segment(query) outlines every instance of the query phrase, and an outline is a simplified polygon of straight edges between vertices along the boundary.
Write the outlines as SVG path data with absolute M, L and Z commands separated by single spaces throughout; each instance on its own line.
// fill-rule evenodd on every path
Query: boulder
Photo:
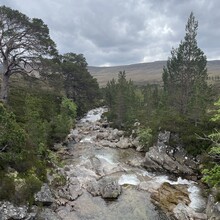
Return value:
M 141 164 L 149 170 L 154 171 L 164 172 L 164 171 L 169 173 L 181 175 L 186 176 L 186 175 L 189 176 L 195 173 L 194 172 L 194 171 L 184 164 L 177 161 L 174 157 L 169 155 L 167 152 L 167 151 L 171 150 L 166 146 L 153 146 L 155 147 L 151 147 L 149 151 L 145 154 L 145 158 L 143 164 Z
M 208 200 L 206 208 L 206 212 L 208 219 L 212 220 L 216 220 L 214 219 L 219 220 L 220 218 L 220 202 L 215 202 L 215 199 L 213 195 L 211 193 L 208 198 Z
M 61 219 L 52 209 L 46 208 L 45 208 L 41 209 L 41 211 L 37 214 L 36 218 L 33 219 L 42 220 L 61 220 Z
M 136 149 L 136 151 L 140 151 L 138 152 L 144 151 L 144 147 L 140 142 L 138 137 L 135 138 L 131 140 L 133 141 L 131 142 L 133 147 L 137 148 Z
M 189 219 L 202 220 L 207 220 L 207 215 L 203 213 L 198 213 L 196 212 L 191 208 L 185 204 L 183 203 L 179 203 L 173 210 L 174 215 L 176 219 L 187 219 L 191 220 Z
M 124 137 L 120 137 L 120 139 L 116 144 L 117 147 L 120 148 L 124 149 L 127 148 L 131 147 L 132 145 L 129 139 Z
M 188 197 L 187 187 L 183 185 L 172 185 L 166 182 L 164 182 L 156 192 L 152 193 L 151 198 L 152 198 L 154 203 L 160 207 L 165 213 L 172 213 L 173 209 L 180 203 L 182 203 L 188 205 L 190 202 L 189 195 Z
M 98 142 L 99 145 L 105 147 L 115 148 L 116 147 L 116 143 L 112 142 L 108 140 L 100 140 L 102 141 Z
M 115 129 L 111 131 L 109 137 L 108 135 L 108 140 L 112 141 L 113 140 L 119 140 L 119 138 L 123 136 L 124 132 L 120 130 L 116 129 Z
M 109 177 L 110 178 L 105 178 L 99 181 L 100 190 L 102 198 L 107 199 L 116 199 L 121 193 L 121 186 L 119 185 L 117 180 L 113 178 Z
M 142 165 L 147 169 L 151 171 L 162 172 L 164 173 L 164 171 L 170 174 L 180 175 L 181 176 L 189 178 L 194 178 L 192 177 L 196 176 L 197 166 L 198 166 L 196 162 L 191 156 L 187 155 L 186 151 L 180 145 L 178 146 L 173 147 L 169 146 L 170 134 L 169 132 L 165 131 L 164 133 L 160 132 L 158 136 L 158 140 L 156 145 L 150 148 L 149 151 L 145 154 L 145 158 Z
M 15 219 L 19 220 L 22 219 L 26 219 L 27 216 L 28 218 L 28 207 L 26 206 L 16 206 L 9 202 L 1 202 L 0 205 L 0 219 L 3 220 Z
M 158 143 L 164 143 L 168 144 L 170 139 L 170 134 L 172 134 L 168 131 L 163 131 L 165 132 L 159 132 L 158 137 Z
M 86 188 L 87 191 L 93 196 L 99 196 L 101 195 L 99 183 L 95 180 L 91 180 L 89 181 L 88 182 Z
M 64 198 L 70 201 L 72 201 L 76 199 L 81 195 L 82 195 L 82 190 L 80 186 L 79 181 L 78 182 L 77 178 L 73 177 L 69 180 L 69 182 L 66 186 L 59 189 L 58 192 L 59 197 Z
M 107 132 L 99 132 L 96 136 L 97 139 L 100 140 L 107 139 L 107 138 L 109 135 L 109 133 Z
M 39 203 L 43 205 L 44 206 L 50 206 L 54 201 L 54 199 L 51 191 L 49 186 L 47 185 L 49 184 L 43 184 L 40 191 L 34 195 L 35 202 L 38 204 Z

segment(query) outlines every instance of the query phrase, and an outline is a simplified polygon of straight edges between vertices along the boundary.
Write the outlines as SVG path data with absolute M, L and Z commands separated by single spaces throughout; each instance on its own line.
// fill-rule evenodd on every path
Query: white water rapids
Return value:
M 157 176 L 152 173 L 146 171 L 141 175 L 150 177 L 151 179 L 150 181 L 154 183 L 158 186 L 157 187 L 165 182 L 167 182 L 174 185 L 179 184 L 189 185 L 188 186 L 189 197 L 191 201 L 191 202 L 189 206 L 190 207 L 195 211 L 200 210 L 205 208 L 206 202 L 204 198 L 202 197 L 200 188 L 198 187 L 196 182 L 191 181 L 184 179 L 183 180 L 180 176 L 176 181 L 170 181 L 168 177 L 169 176 L 163 175 L 165 176 Z M 89 111 L 88 113 L 82 120 L 81 118 L 81 122 L 95 122 L 101 119 L 101 115 L 107 110 L 104 108 L 100 108 Z M 124 184 L 131 185 L 138 185 L 140 184 L 140 180 L 138 178 L 136 174 L 122 174 L 118 181 L 119 185 L 126 185 Z M 113 161 L 112 155 L 97 155 L 96 157 L 100 159 L 104 159 L 107 163 L 112 164 L 117 163 Z M 86 137 L 86 138 L 81 141 L 83 142 L 92 142 L 92 137 Z

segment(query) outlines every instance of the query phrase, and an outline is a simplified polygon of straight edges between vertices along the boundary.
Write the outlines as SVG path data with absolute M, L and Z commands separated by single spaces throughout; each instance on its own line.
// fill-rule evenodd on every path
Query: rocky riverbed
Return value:
M 64 186 L 53 187 L 47 188 L 48 185 L 44 185 L 44 189 L 35 196 L 40 201 L 47 197 L 42 203 L 40 208 L 35 206 L 31 210 L 23 209 L 22 218 L 8 218 L 7 208 L 4 208 L 5 203 L 0 203 L 0 219 L 43 219 L 54 220 L 58 219 L 69 220 L 85 220 L 89 219 L 98 220 L 110 220 L 114 219 L 123 220 L 143 220 L 147 219 L 151 220 L 176 219 L 182 220 L 189 219 L 209 219 L 205 213 L 206 203 L 206 199 L 202 197 L 200 188 L 196 182 L 180 178 L 170 180 L 167 175 L 159 175 L 157 171 L 163 171 L 177 175 L 179 170 L 181 176 L 188 176 L 192 175 L 196 165 L 184 154 L 184 163 L 182 159 L 176 159 L 181 156 L 176 152 L 171 154 L 171 150 L 166 144 L 168 135 L 166 134 L 164 138 L 160 138 L 160 144 L 151 149 L 146 155 L 141 151 L 141 147 L 137 139 L 125 137 L 123 131 L 111 128 L 105 120 L 100 118 L 105 108 L 99 108 L 89 112 L 86 117 L 80 120 L 68 136 L 65 147 L 59 144 L 54 147 L 63 159 L 65 167 L 57 168 L 56 172 L 65 176 L 66 182 Z M 158 152 L 163 152 L 166 157 L 160 155 Z M 49 179 L 51 183 L 54 177 L 50 176 Z M 14 210 L 19 207 L 13 207 Z

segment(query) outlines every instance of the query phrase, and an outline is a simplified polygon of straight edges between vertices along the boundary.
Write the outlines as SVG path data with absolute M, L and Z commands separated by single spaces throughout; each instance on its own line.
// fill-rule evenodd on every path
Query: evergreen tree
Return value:
M 96 104 L 97 101 L 100 95 L 99 92 L 99 87 L 96 79 L 91 76 L 87 69 L 87 64 L 86 60 L 82 54 L 68 53 L 67 53 L 62 56 L 61 70 L 64 78 L 64 89 L 67 97 L 71 99 L 76 103 L 78 107 L 77 109 L 78 115 L 82 115 Z
M 137 103 L 138 101 L 136 93 L 136 89 L 131 80 L 127 81 L 125 71 L 120 71 L 118 75 L 118 79 L 117 81 L 114 79 L 107 83 L 107 86 L 105 92 L 105 96 L 107 104 L 109 108 L 109 114 L 108 112 L 109 120 L 113 121 L 115 126 L 119 128 L 126 127 L 126 128 L 130 127 L 135 120 L 137 116 Z
M 163 76 L 164 90 L 166 94 L 168 105 L 177 112 L 181 115 L 187 116 L 193 119 L 196 124 L 198 120 L 198 115 L 201 116 L 205 109 L 205 105 L 207 97 L 208 91 L 209 90 L 206 82 L 207 76 L 207 71 L 206 64 L 207 62 L 206 57 L 201 49 L 197 45 L 196 35 L 197 36 L 198 23 L 195 19 L 193 13 L 191 13 L 186 26 L 186 34 L 184 40 L 182 41 L 177 49 L 172 49 L 171 53 L 171 57 L 167 60 L 167 66 L 163 70 Z
M 0 6 L 0 62 L 2 65 L 2 80 L 1 85 L 0 100 L 7 104 L 8 100 L 9 80 L 12 75 L 19 73 L 26 73 L 30 72 L 34 69 L 39 69 L 42 57 L 53 56 L 57 54 L 56 47 L 55 43 L 52 40 L 49 35 L 49 30 L 47 26 L 43 22 L 41 19 L 35 19 L 37 18 L 30 19 L 25 15 L 16 10 L 14 10 L 5 6 Z

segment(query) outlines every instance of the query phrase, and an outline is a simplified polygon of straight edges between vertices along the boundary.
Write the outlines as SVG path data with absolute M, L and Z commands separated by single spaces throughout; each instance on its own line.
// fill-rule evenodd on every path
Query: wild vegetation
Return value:
M 0 49 L 1 75 L 0 130 L 0 200 L 5 199 L 10 200 L 16 203 L 33 203 L 33 194 L 39 190 L 43 182 L 47 181 L 46 175 L 49 169 L 59 162 L 59 159 L 54 152 L 53 147 L 55 143 L 64 141 L 70 129 L 74 126 L 76 118 L 81 116 L 89 109 L 95 106 L 99 97 L 99 88 L 95 79 L 91 76 L 87 70 L 87 63 L 82 54 L 69 53 L 62 55 L 58 55 L 55 44 L 50 38 L 47 26 L 39 19 L 30 19 L 25 15 L 2 5 L 0 9 Z

